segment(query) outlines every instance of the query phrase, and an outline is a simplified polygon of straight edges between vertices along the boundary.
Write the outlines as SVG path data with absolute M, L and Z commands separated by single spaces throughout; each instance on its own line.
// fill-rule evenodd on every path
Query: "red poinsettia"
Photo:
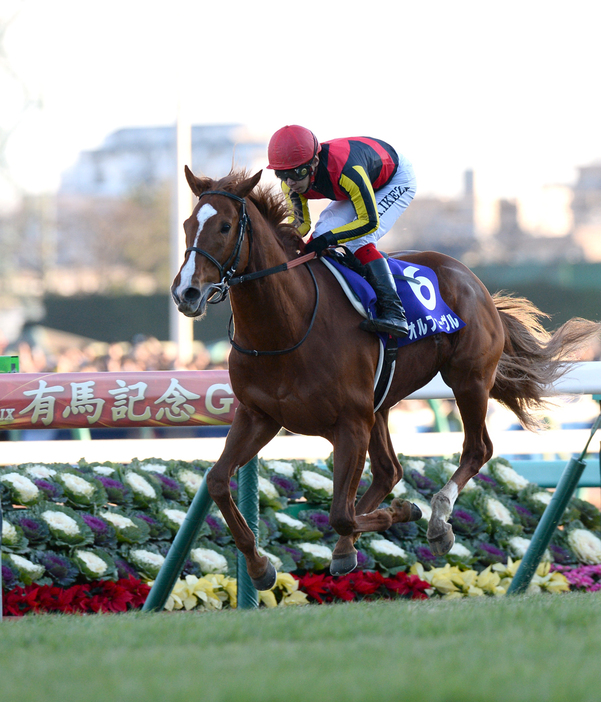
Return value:
M 351 601 L 357 598 L 362 599 L 390 599 L 398 597 L 406 597 L 412 599 L 427 599 L 426 590 L 431 586 L 416 575 L 408 575 L 402 571 L 386 579 L 380 572 L 364 571 L 357 571 L 345 576 L 337 577 L 310 573 L 297 578 L 299 582 L 299 589 L 312 599 L 320 603 L 338 601 Z
M 23 588 L 17 587 L 3 594 L 4 615 L 9 616 L 22 616 L 29 612 L 59 612 L 71 614 L 78 613 L 121 612 L 139 608 L 143 605 L 150 590 L 148 585 L 133 578 L 116 581 L 100 581 L 92 585 L 88 583 L 65 588 L 54 586 L 40 586 L 30 585 Z

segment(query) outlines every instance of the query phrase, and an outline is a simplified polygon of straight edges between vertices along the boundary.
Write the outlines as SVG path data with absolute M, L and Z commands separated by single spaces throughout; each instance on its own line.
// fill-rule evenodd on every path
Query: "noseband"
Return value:
M 210 285 L 210 292 L 208 300 L 209 304 L 216 304 L 224 300 L 227 296 L 231 281 L 239 264 L 241 249 L 245 234 L 248 228 L 249 240 L 249 248 L 252 244 L 252 231 L 251 222 L 246 211 L 246 203 L 245 199 L 226 191 L 215 190 L 202 192 L 198 199 L 206 195 L 221 195 L 241 203 L 237 240 L 231 255 L 223 265 L 210 254 L 206 251 L 195 246 L 187 248 L 185 253 L 194 252 L 201 254 L 216 266 L 219 272 L 221 279 L 219 283 L 214 283 Z
M 260 271 L 238 276 L 234 276 L 240 259 L 241 248 L 247 229 L 249 236 L 249 261 L 252 247 L 252 228 L 251 221 L 246 211 L 246 203 L 245 199 L 226 191 L 204 191 L 199 197 L 210 194 L 224 196 L 241 203 L 237 240 L 232 253 L 228 259 L 223 265 L 210 254 L 202 249 L 194 246 L 187 248 L 185 254 L 193 251 L 202 255 L 214 264 L 219 271 L 221 279 L 219 283 L 209 285 L 211 291 L 208 300 L 209 304 L 217 304 L 226 298 L 231 285 L 247 282 L 253 280 L 284 271 L 305 263 L 316 257 L 315 253 L 307 254 L 293 261 Z M 234 341 L 232 327 L 233 313 L 228 326 L 228 335 L 230 342 L 235 349 L 243 354 L 257 356 L 270 356 L 286 354 L 295 350 L 301 346 L 307 338 L 313 327 L 317 313 L 319 302 L 319 290 L 315 276 L 312 270 L 308 267 L 315 289 L 315 305 L 307 331 L 300 341 L 289 348 L 270 351 L 260 351 L 241 347 Z

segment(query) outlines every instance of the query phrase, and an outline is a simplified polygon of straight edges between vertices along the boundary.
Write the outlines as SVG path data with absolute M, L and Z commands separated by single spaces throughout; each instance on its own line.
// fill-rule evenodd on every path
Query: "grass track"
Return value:
M 17 620 L 5 619 L 0 625 L 0 702 L 171 702 L 271 701 L 420 702 L 562 702 L 599 701 L 601 697 L 601 592 L 421 602 L 399 601 L 237 612 L 71 616 L 32 616 Z

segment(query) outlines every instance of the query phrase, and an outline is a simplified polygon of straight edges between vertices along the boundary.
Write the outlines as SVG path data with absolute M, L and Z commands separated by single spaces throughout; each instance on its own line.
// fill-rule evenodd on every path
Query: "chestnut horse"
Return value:
M 288 214 L 282 194 L 257 186 L 262 172 L 250 177 L 243 171 L 233 171 L 220 181 L 197 177 L 186 167 L 187 181 L 199 201 L 184 225 L 187 248 L 184 262 L 170 289 L 178 309 L 189 318 L 204 315 L 208 302 L 219 302 L 229 291 L 235 327 L 229 364 L 232 387 L 240 402 L 221 456 L 208 474 L 207 486 L 246 561 L 248 572 L 257 590 L 271 588 L 277 573 L 267 558 L 258 554 L 255 538 L 230 495 L 230 478 L 284 428 L 294 433 L 326 437 L 333 445 L 333 497 L 329 521 L 339 535 L 330 569 L 336 575 L 351 572 L 357 563 L 354 543 L 362 532 L 387 530 L 393 523 L 420 518 L 417 506 L 396 499 L 389 508 L 378 508 L 404 474 L 389 436 L 388 413 L 395 404 L 430 381 L 438 372 L 452 389 L 465 427 L 460 465 L 446 485 L 433 498 L 427 537 L 434 554 L 446 554 L 455 542 L 449 518 L 460 491 L 491 457 L 494 450 L 485 425 L 489 396 L 509 407 L 527 428 L 536 425 L 528 411 L 540 405 L 546 387 L 566 371 L 569 355 L 599 332 L 598 324 L 573 318 L 552 335 L 545 333 L 538 320 L 540 313 L 529 301 L 499 294 L 492 297 L 474 274 L 457 260 L 436 252 L 404 253 L 401 259 L 434 269 L 442 298 L 467 325 L 453 334 L 440 333 L 399 348 L 391 387 L 382 406 L 374 414 L 374 381 L 379 354 L 378 336 L 358 328 L 361 319 L 326 266 L 316 259 L 288 269 L 286 263 L 297 259 L 305 246 L 292 225 L 285 223 Z M 355 499 L 367 452 L 371 458 L 372 484 L 355 505 Z

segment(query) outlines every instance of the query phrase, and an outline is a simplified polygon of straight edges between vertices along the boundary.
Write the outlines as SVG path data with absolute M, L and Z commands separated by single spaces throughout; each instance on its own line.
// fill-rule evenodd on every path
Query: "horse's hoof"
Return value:
M 408 521 L 411 522 L 416 521 L 422 518 L 422 512 L 420 508 L 416 505 L 414 503 L 410 503 L 410 517 Z
M 340 576 L 345 575 L 353 571 L 357 566 L 357 556 L 356 551 L 352 553 L 338 557 L 333 557 L 330 566 L 330 572 L 332 576 Z
M 451 525 L 447 524 L 446 530 L 442 533 L 435 537 L 427 536 L 431 552 L 436 556 L 441 556 L 447 554 L 453 546 L 455 539 Z
M 251 581 L 256 590 L 261 591 L 270 590 L 276 584 L 277 572 L 272 563 L 268 561 L 267 569 L 264 575 L 256 579 L 251 577 Z
M 422 516 L 422 512 L 418 506 L 406 500 L 401 500 L 395 497 L 391 504 L 391 510 L 393 514 L 393 523 L 398 522 L 403 523 L 415 521 L 419 520 Z

